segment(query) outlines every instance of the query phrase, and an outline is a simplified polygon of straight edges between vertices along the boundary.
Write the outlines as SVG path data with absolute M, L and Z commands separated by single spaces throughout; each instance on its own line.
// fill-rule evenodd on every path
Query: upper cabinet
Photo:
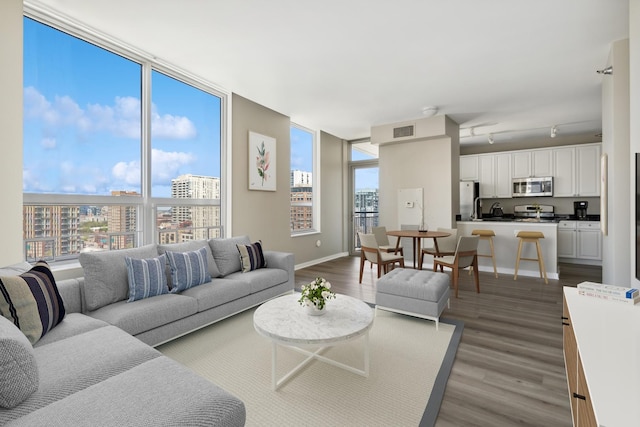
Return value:
M 478 155 L 469 155 L 465 156 L 460 156 L 460 181 L 479 181 L 478 166 Z
M 583 146 L 573 146 L 553 149 L 553 157 L 554 197 L 595 197 L 600 196 L 600 162 L 601 144 L 587 144 Z
M 480 186 L 480 198 L 511 198 L 511 153 L 498 153 L 494 154 L 478 155 L 478 171 Z
M 553 175 L 552 162 L 552 149 L 539 149 L 541 150 L 521 151 L 512 152 L 512 178 L 545 177 Z

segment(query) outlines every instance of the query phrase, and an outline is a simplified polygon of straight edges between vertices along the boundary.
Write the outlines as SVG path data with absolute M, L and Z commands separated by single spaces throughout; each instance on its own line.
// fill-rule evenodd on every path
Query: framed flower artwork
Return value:
M 248 159 L 249 163 L 248 167 L 249 171 L 249 190 L 276 191 L 276 142 L 275 138 L 270 137 L 253 132 L 249 132 L 249 150 Z

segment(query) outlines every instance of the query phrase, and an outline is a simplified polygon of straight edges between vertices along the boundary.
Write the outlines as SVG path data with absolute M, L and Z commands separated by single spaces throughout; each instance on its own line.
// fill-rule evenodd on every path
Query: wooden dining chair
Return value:
M 452 282 L 454 289 L 454 294 L 457 299 L 458 297 L 459 270 L 472 266 L 473 267 L 474 277 L 476 288 L 476 292 L 479 293 L 479 281 L 477 257 L 477 249 L 479 240 L 479 236 L 464 236 L 459 239 L 454 255 L 440 257 L 434 258 L 433 271 L 437 271 L 438 266 L 442 272 L 444 267 L 452 268 Z
M 379 249 L 383 252 L 387 252 L 396 254 L 398 253 L 403 254 L 402 246 L 398 245 L 397 251 L 395 245 L 391 245 L 388 237 L 386 227 L 381 226 L 371 228 L 374 235 Z
M 450 256 L 455 254 L 456 248 L 458 242 L 457 229 L 437 228 L 437 231 L 450 233 L 450 236 L 439 238 L 437 238 L 437 242 L 438 246 L 437 251 L 435 245 L 435 238 L 433 247 L 425 248 L 421 250 L 419 268 L 421 269 L 425 255 L 431 255 L 435 257 Z
M 358 234 L 360 240 L 361 254 L 360 270 L 359 279 L 359 283 L 362 283 L 362 280 L 365 261 L 369 261 L 373 264 L 377 264 L 377 277 L 380 278 L 383 270 L 385 274 L 389 271 L 389 267 L 393 268 L 397 262 L 402 267 L 404 267 L 404 260 L 403 256 L 386 252 L 382 252 L 378 247 L 374 234 L 359 233 Z

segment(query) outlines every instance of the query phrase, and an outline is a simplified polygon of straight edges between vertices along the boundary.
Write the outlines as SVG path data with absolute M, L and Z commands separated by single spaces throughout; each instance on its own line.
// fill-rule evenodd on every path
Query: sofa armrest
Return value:
M 268 250 L 263 252 L 266 262 L 267 268 L 278 268 L 287 271 L 288 277 L 288 283 L 293 291 L 295 284 L 295 266 L 294 255 L 290 253 L 275 251 L 270 251 Z
M 81 278 L 65 279 L 56 282 L 59 292 L 64 302 L 65 311 L 68 313 L 82 313 L 82 296 L 81 281 L 85 280 Z

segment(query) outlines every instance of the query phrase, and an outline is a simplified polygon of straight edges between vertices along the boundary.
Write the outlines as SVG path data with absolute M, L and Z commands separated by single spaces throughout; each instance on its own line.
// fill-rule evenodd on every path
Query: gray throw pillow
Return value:
M 209 240 L 209 244 L 211 248 L 215 262 L 222 276 L 241 271 L 241 262 L 239 253 L 237 247 L 238 244 L 245 245 L 252 244 L 248 236 L 238 236 L 240 237 L 222 238 L 218 238 Z
M 157 257 L 158 253 L 155 243 L 137 248 L 95 252 L 81 252 L 79 259 L 84 275 L 85 300 L 88 311 L 92 311 L 110 304 L 127 299 L 129 295 L 128 273 L 125 261 L 125 256 L 137 259 L 145 259 Z
M 39 375 L 35 356 L 32 345 L 23 333 L 10 321 L 0 315 L 0 407 L 8 409 L 13 408 L 25 400 L 39 388 Z
M 208 271 L 207 260 L 207 253 L 206 248 L 201 248 L 197 251 L 181 252 L 166 251 L 166 255 L 170 266 L 173 286 L 170 293 L 176 293 L 211 281 L 211 277 Z

